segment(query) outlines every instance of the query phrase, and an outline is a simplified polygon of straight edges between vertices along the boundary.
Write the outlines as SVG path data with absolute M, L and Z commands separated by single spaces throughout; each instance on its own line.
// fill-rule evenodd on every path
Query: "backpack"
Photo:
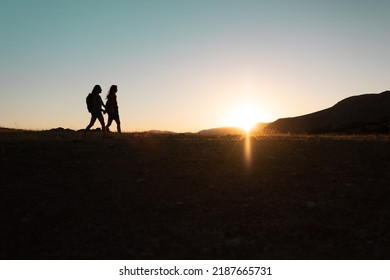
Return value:
M 90 92 L 86 98 L 86 101 L 88 112 L 91 112 L 93 109 L 93 96 Z

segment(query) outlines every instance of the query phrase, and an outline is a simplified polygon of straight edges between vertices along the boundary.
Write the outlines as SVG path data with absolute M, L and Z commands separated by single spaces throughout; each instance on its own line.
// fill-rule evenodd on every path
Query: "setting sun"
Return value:
M 243 106 L 238 107 L 229 113 L 229 115 L 226 120 L 226 125 L 230 126 L 239 127 L 243 129 L 247 132 L 248 132 L 254 127 L 256 123 L 261 121 L 262 116 L 260 110 L 256 109 L 252 104 L 248 103 L 246 104 L 241 105 Z

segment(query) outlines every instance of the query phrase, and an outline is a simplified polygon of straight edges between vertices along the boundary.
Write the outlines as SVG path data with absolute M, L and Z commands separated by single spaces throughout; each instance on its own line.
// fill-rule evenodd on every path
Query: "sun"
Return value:
M 237 107 L 229 113 L 227 118 L 226 121 L 226 125 L 230 126 L 239 127 L 243 129 L 247 132 L 251 132 L 249 131 L 254 127 L 256 123 L 260 121 L 261 116 L 261 112 L 254 107 L 251 103 L 247 103 L 245 104 L 241 104 L 243 105 Z

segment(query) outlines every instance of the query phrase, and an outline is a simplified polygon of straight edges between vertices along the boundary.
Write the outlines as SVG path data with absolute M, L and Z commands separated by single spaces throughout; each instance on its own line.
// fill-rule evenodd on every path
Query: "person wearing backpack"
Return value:
M 90 122 L 86 128 L 84 132 L 84 136 L 85 138 L 86 134 L 95 123 L 96 119 L 98 119 L 100 123 L 102 128 L 103 136 L 106 136 L 106 131 L 104 119 L 102 112 L 106 113 L 102 107 L 105 108 L 105 106 L 100 95 L 102 91 L 100 85 L 95 85 L 92 91 L 87 97 L 86 99 L 88 111 L 91 113 L 91 118 Z
M 120 122 L 118 107 L 116 94 L 118 90 L 117 85 L 112 85 L 106 97 L 107 101 L 105 106 L 107 114 L 108 114 L 108 122 L 106 128 L 107 132 L 109 132 L 109 128 L 113 120 L 115 121 L 117 125 L 117 129 L 118 133 L 121 133 L 121 129 Z

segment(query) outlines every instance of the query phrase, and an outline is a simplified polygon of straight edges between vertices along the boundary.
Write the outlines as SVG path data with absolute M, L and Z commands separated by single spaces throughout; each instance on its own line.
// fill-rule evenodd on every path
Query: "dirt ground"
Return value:
M 101 139 L 98 134 L 92 133 L 83 140 L 78 132 L 33 132 L 1 131 L 0 136 L 0 259 L 390 259 L 390 237 L 388 223 L 390 219 L 390 138 L 386 136 L 274 136 L 252 137 L 249 141 L 241 137 L 216 137 L 180 134 L 176 135 L 151 135 L 146 133 L 112 134 L 111 139 Z

